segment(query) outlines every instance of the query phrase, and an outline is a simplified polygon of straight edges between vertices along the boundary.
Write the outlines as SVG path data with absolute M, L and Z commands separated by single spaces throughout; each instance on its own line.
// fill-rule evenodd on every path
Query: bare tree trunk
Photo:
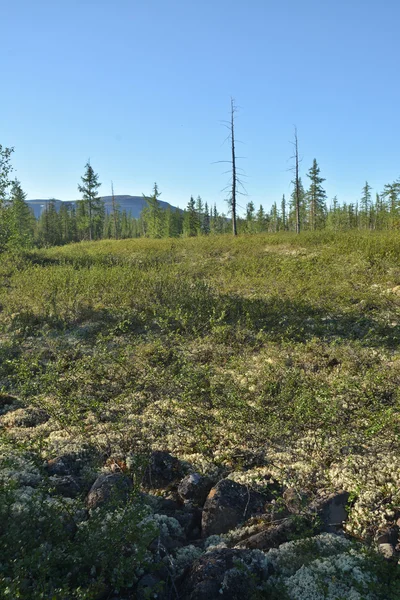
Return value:
M 231 138 L 232 169 L 232 196 L 231 200 L 232 216 L 232 231 L 234 236 L 238 235 L 237 234 L 236 209 L 236 193 L 237 183 L 236 160 L 235 146 L 234 127 L 234 114 L 235 110 L 234 101 L 231 97 L 231 122 L 230 126 Z
M 296 233 L 299 234 L 300 232 L 300 200 L 299 169 L 299 165 L 298 142 L 297 129 L 295 126 L 294 139 L 294 146 L 295 152 L 294 156 L 295 160 L 295 192 L 296 214 Z

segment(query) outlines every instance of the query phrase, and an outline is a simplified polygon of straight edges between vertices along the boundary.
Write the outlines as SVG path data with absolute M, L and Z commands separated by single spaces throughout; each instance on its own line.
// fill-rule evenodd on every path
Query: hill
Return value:
M 139 217 L 142 210 L 146 204 L 145 198 L 142 196 L 120 195 L 116 195 L 115 199 L 121 211 L 125 210 L 128 214 L 130 213 L 132 217 L 137 218 Z M 48 199 L 29 199 L 25 202 L 32 208 L 36 218 L 39 218 L 46 205 L 50 200 Z M 54 198 L 57 212 L 59 210 L 62 203 L 64 202 L 70 206 L 76 206 L 77 200 L 65 201 L 55 199 Z M 107 213 L 112 212 L 112 196 L 103 196 L 102 199 L 104 200 Z M 177 210 L 177 208 L 164 201 L 158 200 L 163 209 L 167 209 L 169 207 L 174 210 Z

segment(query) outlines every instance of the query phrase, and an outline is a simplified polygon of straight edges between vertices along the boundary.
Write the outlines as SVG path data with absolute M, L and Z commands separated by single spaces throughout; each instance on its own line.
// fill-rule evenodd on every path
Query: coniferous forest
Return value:
M 142 211 L 139 218 L 135 218 L 125 210 L 121 210 L 113 194 L 112 210 L 107 212 L 98 190 L 101 185 L 99 176 L 88 161 L 78 187 L 81 197 L 74 206 L 66 202 L 56 211 L 55 201 L 49 200 L 45 205 L 39 218 L 35 218 L 26 200 L 27 196 L 20 181 L 12 177 L 12 159 L 13 148 L 0 147 L 0 172 L 1 176 L 0 201 L 0 239 L 3 247 L 18 248 L 47 247 L 75 242 L 106 239 L 195 237 L 202 235 L 224 234 L 231 231 L 231 196 L 227 201 L 226 212 L 219 212 L 215 202 L 204 201 L 200 195 L 190 197 L 185 209 L 163 208 L 159 202 L 161 193 L 156 182 L 151 193 L 145 196 L 147 205 Z M 296 204 L 298 205 L 299 231 L 391 230 L 400 228 L 400 178 L 388 183 L 374 194 L 367 180 L 360 190 L 360 196 L 350 203 L 341 203 L 336 196 L 328 200 L 318 162 L 315 158 L 303 181 L 300 176 L 293 183 L 291 194 L 273 202 L 268 210 L 262 205 L 257 207 L 251 200 L 246 202 L 237 218 L 237 232 L 249 234 L 295 231 L 297 219 Z

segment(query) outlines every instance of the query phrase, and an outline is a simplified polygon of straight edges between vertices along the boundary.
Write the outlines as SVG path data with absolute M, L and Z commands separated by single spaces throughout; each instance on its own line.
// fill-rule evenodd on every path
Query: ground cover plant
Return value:
M 369 541 L 400 516 L 399 388 L 400 378 L 400 236 L 396 231 L 334 233 L 327 232 L 185 239 L 98 241 L 2 255 L 0 259 L 0 326 L 1 524 L 0 593 L 7 598 L 33 598 L 32 581 L 40 581 L 35 598 L 100 598 L 128 592 L 153 560 L 148 547 L 159 523 L 149 516 L 140 496 L 141 468 L 152 450 L 168 451 L 205 476 L 228 475 L 254 489 L 261 490 L 267 473 L 281 484 L 313 496 L 322 491 L 347 490 L 352 496 L 345 531 L 355 539 Z M 82 482 L 108 466 L 130 475 L 134 485 L 125 511 L 86 518 L 83 492 L 62 500 L 54 491 L 54 482 L 42 464 L 68 454 L 77 457 Z M 396 598 L 396 570 L 369 558 L 381 575 L 363 578 L 360 598 Z M 305 597 L 298 572 L 289 572 L 299 591 L 287 597 Z M 319 597 L 339 598 L 331 588 Z M 121 528 L 107 527 L 110 520 Z M 274 592 L 265 588 L 260 597 Z

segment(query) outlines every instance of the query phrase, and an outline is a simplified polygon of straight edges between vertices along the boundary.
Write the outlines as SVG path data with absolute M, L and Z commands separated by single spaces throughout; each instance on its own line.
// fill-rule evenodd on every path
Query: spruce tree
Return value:
M 183 230 L 184 235 L 188 237 L 193 237 L 197 235 L 199 229 L 198 222 L 198 214 L 196 210 L 195 200 L 192 195 L 189 201 L 184 215 Z
M 203 232 L 204 209 L 204 205 L 202 199 L 200 195 L 198 195 L 196 201 L 196 207 L 198 223 L 198 235 L 202 234 Z
M 296 185 L 291 193 L 289 205 L 288 228 L 293 231 L 299 232 L 304 229 L 307 229 L 307 225 L 308 221 L 307 216 L 307 212 L 305 198 L 305 193 L 301 177 L 299 177 Z M 299 210 L 299 228 L 297 221 L 297 203 Z
M 255 210 L 254 203 L 251 201 L 247 203 L 246 208 L 246 226 L 245 228 L 247 233 L 253 233 L 254 231 L 255 219 Z
M 60 208 L 59 215 L 61 234 L 62 243 L 64 244 L 68 243 L 72 241 L 71 232 L 71 221 L 70 214 L 67 203 L 62 202 Z
M 162 238 L 164 233 L 164 214 L 158 199 L 161 194 L 156 183 L 154 183 L 152 196 L 146 197 L 145 198 L 147 205 L 142 211 L 142 215 L 146 223 L 146 234 L 152 238 Z
M 286 201 L 285 194 L 283 194 L 281 204 L 281 216 L 282 228 L 284 231 L 287 230 L 287 225 L 286 206 Z
M 327 227 L 335 231 L 339 230 L 341 226 L 341 209 L 336 195 L 332 201 L 332 205 L 328 213 L 327 220 Z
M 62 236 L 60 218 L 56 208 L 55 200 L 51 199 L 45 203 L 44 209 L 41 214 L 38 225 L 39 237 L 39 244 L 46 247 L 58 245 L 62 243 Z
M 326 180 L 320 176 L 320 169 L 315 158 L 313 164 L 307 175 L 311 179 L 310 187 L 307 193 L 307 198 L 309 210 L 309 224 L 312 231 L 323 227 L 325 222 L 326 212 L 326 193 L 321 184 Z
M 387 228 L 389 224 L 388 221 L 388 213 L 385 201 L 384 200 L 383 195 L 380 195 L 377 191 L 375 201 L 375 214 L 376 228 L 381 230 Z
M 258 233 L 265 232 L 266 230 L 266 216 L 265 211 L 262 205 L 260 205 L 258 212 L 257 210 L 256 219 L 256 229 Z
M 369 229 L 371 224 L 370 214 L 371 210 L 371 187 L 366 180 L 364 187 L 363 186 L 362 193 L 360 203 L 360 209 L 359 213 L 360 227 L 363 229 Z
M 82 209 L 80 213 L 82 231 L 86 229 L 89 240 L 95 239 L 103 228 L 102 226 L 105 213 L 104 207 L 104 203 L 101 198 L 97 196 L 98 188 L 102 185 L 98 181 L 98 174 L 95 174 L 89 160 L 85 166 L 85 175 L 81 177 L 82 185 L 78 185 L 78 189 L 82 196 L 82 200 L 78 201 Z
M 397 181 L 393 182 L 393 183 L 385 185 L 382 195 L 383 198 L 387 199 L 387 210 L 389 219 L 389 223 L 391 228 L 396 227 L 399 220 L 399 205 L 400 183 Z
M 9 214 L 9 235 L 8 246 L 15 248 L 28 248 L 32 247 L 34 239 L 34 228 L 35 220 L 32 212 L 26 202 L 26 195 L 21 186 L 20 182 L 17 179 L 12 182 L 11 194 L 8 208 Z
M 279 221 L 278 210 L 276 202 L 274 202 L 271 208 L 270 215 L 270 231 L 275 232 L 279 231 Z
M 211 229 L 210 228 L 210 217 L 209 210 L 207 202 L 206 201 L 204 208 L 204 216 L 202 226 L 202 232 L 205 236 L 206 235 L 210 234 Z

